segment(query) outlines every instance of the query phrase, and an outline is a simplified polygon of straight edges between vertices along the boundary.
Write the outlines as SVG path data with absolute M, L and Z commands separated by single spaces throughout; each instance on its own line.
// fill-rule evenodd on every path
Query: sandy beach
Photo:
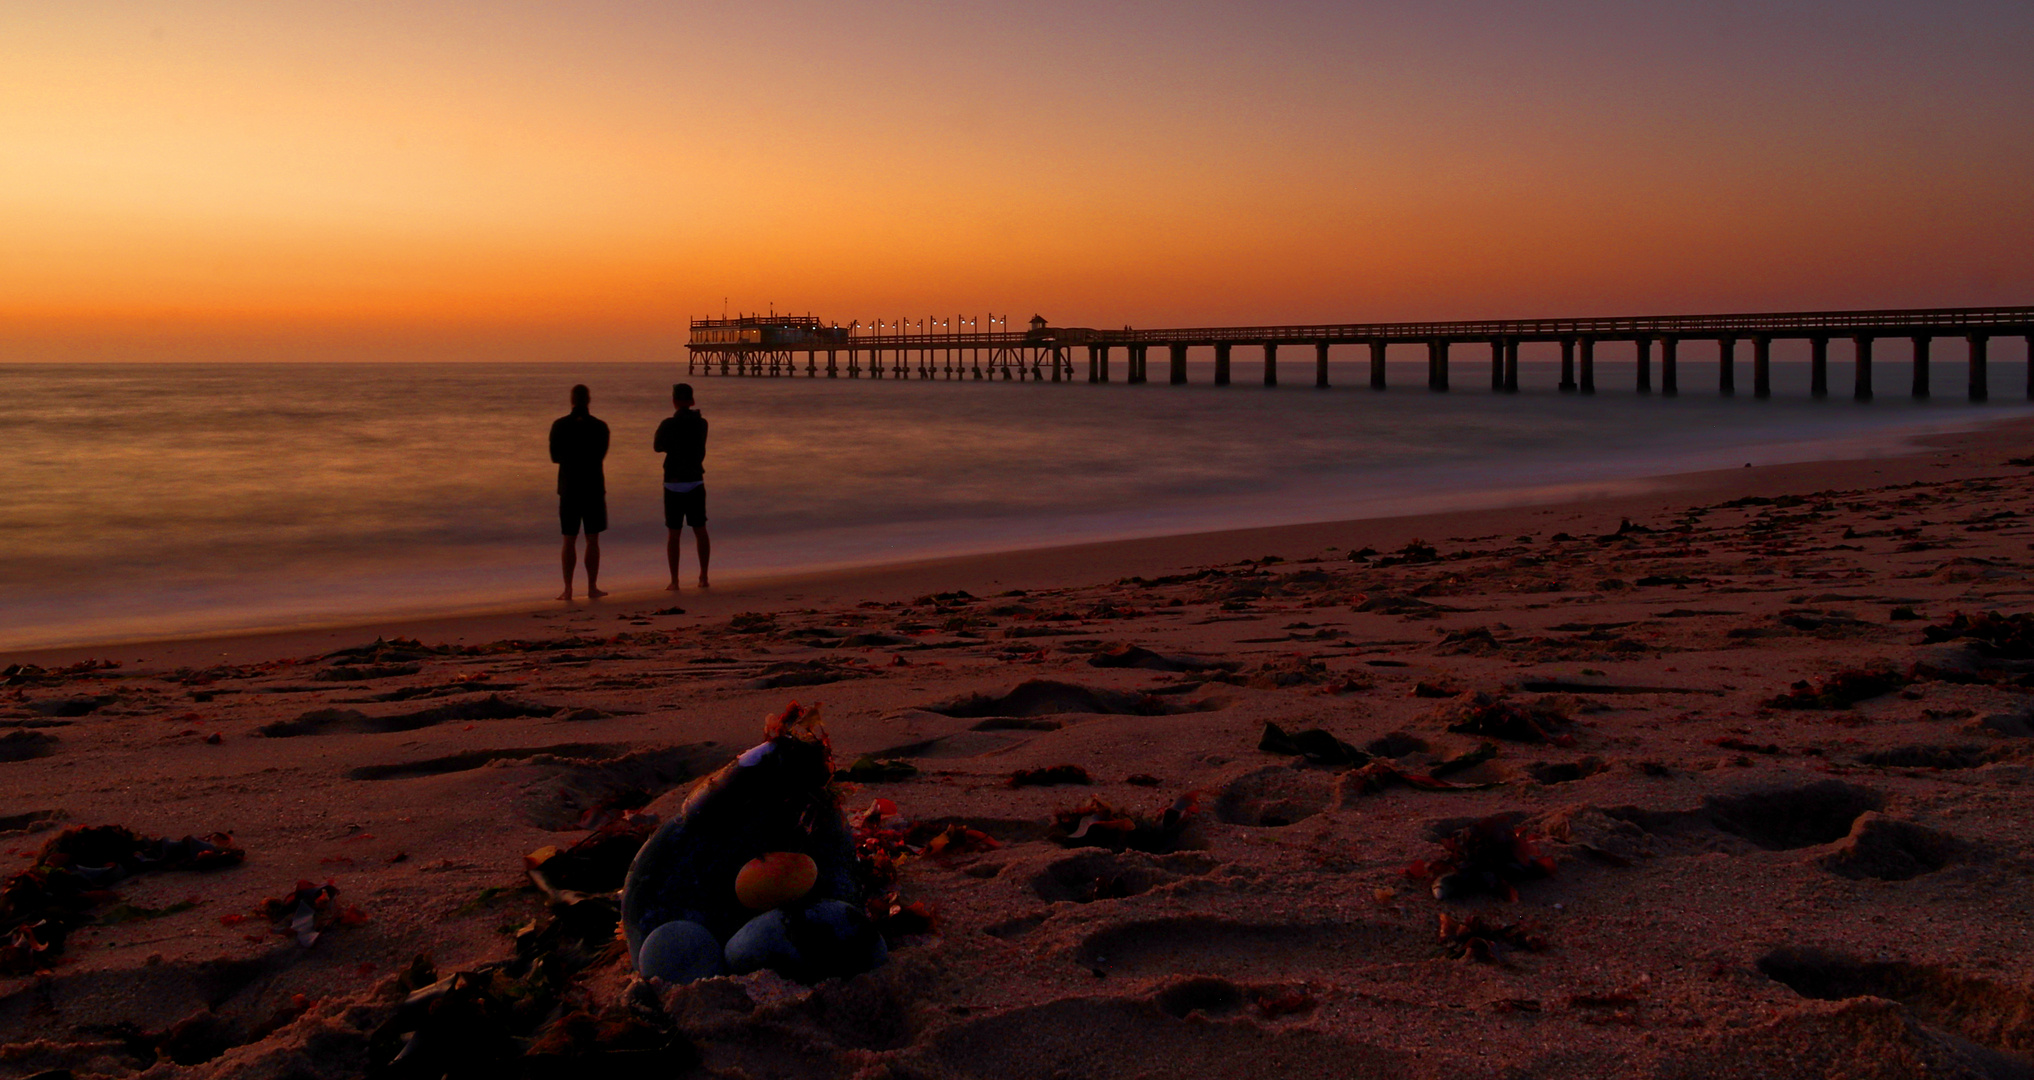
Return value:
M 0 655 L 0 867 L 26 873 L 72 828 L 119 825 L 146 839 L 210 836 L 220 866 L 182 849 L 70 901 L 60 947 L 19 917 L 33 898 L 10 885 L 0 995 L 0 1076 L 341 1077 L 379 1070 L 418 1031 L 475 1039 L 474 1069 L 739 1077 L 1745 1076 L 2034 1076 L 2028 820 L 2034 808 L 2034 625 L 2001 618 L 2034 608 L 2034 421 L 1933 439 L 1924 454 L 1661 477 L 1646 490 L 1562 504 L 1229 532 L 975 557 L 491 614 Z M 880 845 L 897 866 L 889 964 L 809 988 L 768 972 L 668 987 L 635 979 L 625 952 L 577 933 L 603 898 L 545 891 L 525 866 L 673 812 L 687 785 L 761 739 L 763 718 L 792 701 L 822 703 L 848 815 L 889 799 Z M 436 1000 L 471 1003 L 464 1028 L 403 998 L 436 985 Z

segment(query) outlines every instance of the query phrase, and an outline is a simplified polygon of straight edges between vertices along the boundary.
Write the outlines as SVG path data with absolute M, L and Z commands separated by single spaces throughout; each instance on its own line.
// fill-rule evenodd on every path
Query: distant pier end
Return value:
M 1671 397 L 1679 392 L 1678 365 L 1683 341 L 1714 341 L 1719 362 L 1718 393 L 1736 393 L 1737 343 L 1751 342 L 1754 398 L 1770 396 L 1770 343 L 1780 339 L 1807 340 L 1811 347 L 1811 393 L 1828 396 L 1828 343 L 1848 338 L 1854 359 L 1853 399 L 1871 400 L 1873 343 L 1880 338 L 1907 338 L 1913 343 L 1913 397 L 1930 395 L 1931 342 L 1938 338 L 1964 338 L 1969 358 L 1967 396 L 1973 403 L 1989 400 L 1988 345 L 1993 337 L 2022 337 L 2030 348 L 2025 395 L 2034 401 L 2034 306 L 1593 318 L 1102 330 L 1054 327 L 1037 315 L 1025 330 L 1007 330 L 1008 319 L 991 319 L 987 330 L 959 317 L 841 325 L 806 316 L 759 315 L 690 320 L 688 370 L 695 374 L 746 376 L 1071 382 L 1076 378 L 1075 357 L 1085 351 L 1086 382 L 1111 382 L 1113 351 L 1122 349 L 1128 383 L 1146 383 L 1149 350 L 1166 350 L 1169 385 L 1186 384 L 1186 350 L 1195 346 L 1215 349 L 1214 384 L 1229 385 L 1229 354 L 1236 345 L 1263 349 L 1265 385 L 1277 385 L 1277 351 L 1281 344 L 1315 349 L 1315 387 L 1328 388 L 1328 349 L 1335 344 L 1369 346 L 1369 388 L 1385 390 L 1385 349 L 1392 344 L 1425 347 L 1430 391 L 1449 390 L 1452 345 L 1488 345 L 1493 393 L 1517 393 L 1517 347 L 1524 342 L 1552 342 L 1562 346 L 1561 391 L 1595 392 L 1599 343 L 1630 342 L 1634 385 L 1640 393 L 1654 393 L 1652 354 L 1658 344 L 1660 393 Z

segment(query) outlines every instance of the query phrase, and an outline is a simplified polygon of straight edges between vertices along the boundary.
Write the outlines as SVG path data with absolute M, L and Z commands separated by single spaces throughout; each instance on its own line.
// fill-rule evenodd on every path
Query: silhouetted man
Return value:
M 572 601 L 576 558 L 575 540 L 583 525 L 586 534 L 585 557 L 588 599 L 607 595 L 596 587 L 600 560 L 598 536 L 607 528 L 603 462 L 609 448 L 610 433 L 607 424 L 589 414 L 590 392 L 584 384 L 573 386 L 570 392 L 571 413 L 553 422 L 549 436 L 550 458 L 558 467 L 559 516 L 563 538 L 562 563 L 564 590 L 558 599 Z
M 695 535 L 699 565 L 698 586 L 709 587 L 710 541 L 706 526 L 703 459 L 709 426 L 695 407 L 692 386 L 681 383 L 673 386 L 674 415 L 661 422 L 654 437 L 654 450 L 666 454 L 663 468 L 665 521 L 668 529 L 667 556 L 671 578 L 666 591 L 680 591 L 680 555 L 682 530 L 689 523 Z

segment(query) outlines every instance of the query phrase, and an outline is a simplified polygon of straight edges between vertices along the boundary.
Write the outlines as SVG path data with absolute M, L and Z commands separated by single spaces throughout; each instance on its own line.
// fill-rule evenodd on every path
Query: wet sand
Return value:
M 551 917 L 522 870 L 528 852 L 573 843 L 617 796 L 665 810 L 692 775 L 758 740 L 762 716 L 792 699 L 823 702 L 839 763 L 867 754 L 916 766 L 908 779 L 841 786 L 851 811 L 886 797 L 911 821 L 961 824 L 994 841 L 904 861 L 898 896 L 935 914 L 932 932 L 899 938 L 885 969 L 809 991 L 764 974 L 673 989 L 637 986 L 612 952 L 574 970 L 559 998 L 595 1016 L 629 1008 L 717 1076 L 1005 1077 L 1259 1076 L 1268 1068 L 1327 1076 L 2015 1076 L 2034 1058 L 2034 962 L 2028 961 L 2030 685 L 2013 641 L 1923 640 L 1955 614 L 2034 608 L 2034 470 L 2008 462 L 2034 450 L 2034 423 L 1953 436 L 1912 457 L 1780 466 L 1666 478 L 1653 491 L 1565 504 L 1090 545 L 449 619 L 22 654 L 0 702 L 0 848 L 12 873 L 64 827 L 119 823 L 151 837 L 228 832 L 247 860 L 230 870 L 146 872 L 119 883 L 43 974 L 0 976 L 0 1076 L 130 1074 L 213 1076 L 359 1075 L 418 955 L 444 975 L 513 957 L 516 929 Z M 1465 824 L 1494 818 L 1552 860 L 1552 874 L 1444 902 L 1417 871 Z M 1157 852 L 1069 846 L 1051 835 L 1055 814 L 1089 802 L 1150 814 L 1193 793 L 1191 822 Z M 329 879 L 354 913 L 303 947 L 258 911 L 264 899 Z M 1325 730 L 1369 762 L 1324 764 L 1259 748 L 1267 727 Z M 1013 771 L 1076 764 L 1092 783 L 1012 788 Z M 1440 940 L 1443 914 L 1485 930 Z

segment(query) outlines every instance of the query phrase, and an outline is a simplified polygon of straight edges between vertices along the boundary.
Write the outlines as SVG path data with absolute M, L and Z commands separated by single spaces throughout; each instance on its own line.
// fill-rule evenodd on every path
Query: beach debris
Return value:
M 884 961 L 888 947 L 864 906 L 868 893 L 857 843 L 834 793 L 831 749 L 818 708 L 792 704 L 765 719 L 764 741 L 693 786 L 676 817 L 658 827 L 632 861 L 622 888 L 621 923 L 631 961 L 642 976 L 682 982 L 714 969 L 704 941 L 719 943 L 726 969 L 737 973 L 767 968 L 799 981 L 857 974 Z M 759 913 L 757 904 L 776 902 Z M 646 948 L 655 933 L 657 948 Z
M 834 775 L 834 780 L 861 783 L 886 783 L 902 781 L 918 774 L 918 768 L 909 761 L 895 758 L 881 759 L 866 754 L 857 757 L 845 767 L 837 770 Z
M 954 857 L 997 849 L 1001 845 L 989 835 L 960 822 L 907 822 L 900 817 L 895 802 L 879 798 L 855 818 L 854 829 L 858 878 L 868 893 L 864 912 L 887 941 L 928 932 L 935 923 L 935 911 L 924 902 L 903 900 L 897 889 L 899 863 L 921 855 L 942 863 Z
M 1555 870 L 1555 861 L 1540 850 L 1538 837 L 1502 814 L 1480 819 L 1454 831 L 1441 840 L 1443 854 L 1436 859 L 1415 861 L 1403 870 L 1406 877 L 1429 882 L 1433 895 L 1439 900 L 1454 900 L 1482 894 L 1496 895 L 1510 901 L 1517 898 L 1516 884 L 1552 876 Z
M 1441 912 L 1438 917 L 1438 942 L 1441 955 L 1454 959 L 1469 959 L 1486 963 L 1503 964 L 1507 953 L 1518 950 L 1540 953 L 1548 948 L 1547 939 L 1522 924 L 1506 922 L 1479 914 L 1458 918 L 1447 912 Z M 1536 1005 L 1529 1011 L 1538 1011 Z
M 1543 742 L 1561 746 L 1573 745 L 1573 737 L 1561 731 L 1570 724 L 1568 718 L 1558 707 L 1558 703 L 1544 698 L 1529 707 L 1478 691 L 1462 695 L 1443 715 L 1449 718 L 1447 731 L 1528 743 Z
M 50 966 L 62 952 L 68 933 L 87 922 L 98 904 L 119 900 L 110 887 L 138 873 L 173 870 L 208 871 L 241 864 L 246 855 L 227 835 L 187 836 L 181 839 L 148 838 L 116 824 L 67 829 L 45 843 L 30 866 L 0 882 L 0 968 L 0 973 L 24 974 Z
M 1016 770 L 1008 781 L 1010 787 L 1017 788 L 1030 786 L 1079 785 L 1089 785 L 1093 782 L 1089 773 L 1082 766 L 1067 764 Z
M 1890 693 L 1907 685 L 1910 680 L 1887 666 L 1845 669 L 1825 677 L 1814 684 L 1804 680 L 1794 682 L 1788 691 L 1768 699 L 1761 704 L 1766 708 L 1796 710 L 1842 710 L 1862 701 Z
M 524 856 L 525 873 L 543 896 L 555 915 L 570 922 L 577 932 L 594 939 L 611 936 L 620 917 L 617 894 L 637 853 L 660 824 L 656 815 L 630 809 L 619 809 L 612 802 L 589 808 L 581 820 L 594 826 L 589 834 L 566 849 L 546 846 Z
M 87 659 L 69 665 L 47 668 L 35 664 L 13 663 L 0 670 L 0 686 L 16 687 L 29 686 L 57 686 L 69 678 L 93 675 L 122 667 L 119 662 L 95 659 Z
M 332 903 L 339 891 L 331 880 L 319 884 L 300 879 L 292 892 L 284 896 L 265 898 L 259 912 L 272 923 L 278 924 L 278 931 L 293 937 L 299 946 L 309 949 L 331 925 L 358 925 L 366 921 L 364 913 L 353 907 L 340 908 Z
M 1197 823 L 1199 792 L 1186 792 L 1154 814 L 1147 815 L 1116 807 L 1096 797 L 1076 807 L 1056 811 L 1047 837 L 1064 847 L 1096 847 L 1114 851 L 1132 850 L 1155 854 L 1167 854 L 1189 847 L 1206 845 L 1195 843 L 1194 827 Z
M 1414 538 L 1393 553 L 1377 559 L 1375 564 L 1380 567 L 1404 564 L 1420 564 L 1440 561 L 1441 556 L 1436 548 L 1422 539 Z
M 620 955 L 611 942 L 589 942 L 567 932 L 559 921 L 539 917 L 516 931 L 512 958 L 440 977 L 427 957 L 418 956 L 388 989 L 395 1008 L 368 1038 L 369 1075 L 390 1078 L 608 1076 L 674 1076 L 689 1073 L 700 1061 L 697 1049 L 675 1031 L 667 1016 L 623 1002 L 597 1007 L 576 981 L 586 972 L 613 963 Z
M 1273 722 L 1267 722 L 1257 747 L 1261 751 L 1288 756 L 1302 756 L 1311 764 L 1330 766 L 1356 766 L 1370 762 L 1371 755 L 1319 728 L 1305 729 L 1289 733 Z

